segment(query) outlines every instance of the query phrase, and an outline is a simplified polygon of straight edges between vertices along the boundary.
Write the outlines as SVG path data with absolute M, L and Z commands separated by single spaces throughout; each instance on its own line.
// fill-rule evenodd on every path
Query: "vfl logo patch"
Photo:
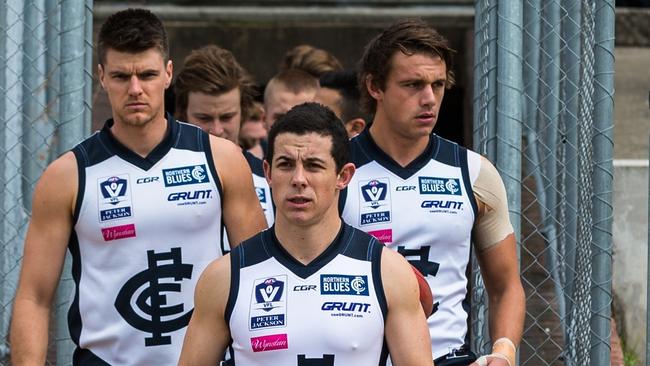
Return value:
M 184 279 L 191 280 L 193 265 L 182 263 L 181 248 L 171 248 L 170 252 L 156 253 L 152 250 L 147 251 L 147 256 L 149 267 L 129 279 L 120 290 L 114 304 L 115 308 L 128 324 L 146 333 L 150 333 L 151 337 L 145 337 L 145 347 L 172 344 L 171 336 L 163 334 L 173 332 L 187 326 L 191 317 L 193 310 L 185 312 L 184 304 L 169 305 L 165 292 L 181 292 L 181 281 Z M 161 278 L 167 281 L 161 282 Z M 144 287 L 143 291 L 137 291 Z M 137 311 L 133 306 L 137 306 Z
M 106 228 L 101 229 L 103 237 L 105 241 L 110 241 L 127 238 L 134 237 L 136 236 L 135 228 L 135 224 L 127 224 L 129 225 L 124 225 Z
M 453 195 L 461 195 L 462 193 L 460 187 L 460 180 L 456 178 L 449 178 L 427 177 L 419 177 L 419 188 L 420 194 L 430 194 Z
M 125 200 L 127 193 L 127 186 L 128 182 L 127 179 L 122 178 L 115 176 L 113 176 L 104 181 L 99 183 L 99 189 L 105 201 L 104 202 L 112 205 L 116 205 Z
M 377 180 L 372 180 L 361 187 L 362 196 L 365 202 L 369 203 L 371 208 L 377 209 L 381 204 L 380 202 L 386 200 L 387 190 L 388 185 Z
M 276 327 L 285 326 L 286 310 L 286 305 L 285 286 L 287 282 L 287 275 L 282 275 L 263 279 L 255 280 L 253 286 L 253 292 L 251 300 L 250 315 L 250 330 L 262 328 Z
M 165 187 L 170 187 L 193 184 L 205 183 L 209 182 L 209 179 L 205 165 L 201 164 L 201 165 L 188 166 L 169 169 L 163 169 L 163 175 Z
M 253 352 L 260 352 L 276 350 L 281 349 L 288 349 L 288 343 L 287 334 L 276 334 L 272 335 L 263 336 L 259 337 L 255 337 L 250 339 Z
M 366 275 L 359 276 L 349 275 L 334 275 L 324 274 L 320 276 L 321 290 L 321 294 L 326 295 L 344 295 L 367 296 L 369 295 L 367 284 L 368 280 Z
M 391 211 L 390 213 L 391 204 L 389 190 L 390 192 L 389 180 L 386 178 L 379 178 L 366 181 L 359 182 L 360 200 L 360 225 L 366 225 L 392 221 L 391 220 Z M 385 209 L 378 211 L 377 209 L 381 207 Z

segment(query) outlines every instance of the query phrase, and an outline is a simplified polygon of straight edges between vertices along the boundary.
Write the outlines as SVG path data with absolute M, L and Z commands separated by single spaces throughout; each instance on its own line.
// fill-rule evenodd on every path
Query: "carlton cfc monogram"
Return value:
M 180 282 L 184 279 L 191 279 L 193 266 L 189 264 L 182 263 L 181 248 L 171 248 L 170 252 L 156 253 L 152 250 L 147 251 L 147 256 L 149 267 L 128 280 L 120 290 L 115 302 L 115 307 L 120 314 L 131 326 L 147 333 L 151 333 L 151 337 L 145 337 L 145 346 L 153 346 L 171 344 L 171 337 L 163 334 L 175 331 L 188 325 L 193 310 L 185 311 L 183 304 L 162 306 L 167 304 L 165 292 L 181 292 L 181 283 L 159 283 L 162 278 L 173 278 L 175 282 Z M 131 305 L 133 297 L 138 289 L 148 284 L 147 288 L 139 294 L 135 300 L 135 304 L 141 312 L 149 315 L 150 319 L 143 318 Z M 163 319 L 180 313 L 178 317 L 168 320 Z M 157 263 L 169 261 L 173 263 L 160 265 Z

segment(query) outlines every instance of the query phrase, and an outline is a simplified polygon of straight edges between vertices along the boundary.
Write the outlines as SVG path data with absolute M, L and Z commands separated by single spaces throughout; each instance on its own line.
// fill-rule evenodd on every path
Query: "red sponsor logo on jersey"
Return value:
M 385 244 L 388 244 L 392 242 L 392 229 L 383 229 L 385 230 L 368 231 L 368 235 L 369 234 L 375 237 L 376 239 Z
M 102 234 L 105 241 L 109 241 L 127 238 L 134 237 L 136 236 L 135 228 L 135 224 L 127 224 L 129 225 L 124 225 L 106 228 L 102 228 Z
M 287 334 L 276 334 L 272 335 L 251 338 L 251 344 L 253 352 L 260 352 L 276 350 L 281 349 L 288 349 L 288 345 Z

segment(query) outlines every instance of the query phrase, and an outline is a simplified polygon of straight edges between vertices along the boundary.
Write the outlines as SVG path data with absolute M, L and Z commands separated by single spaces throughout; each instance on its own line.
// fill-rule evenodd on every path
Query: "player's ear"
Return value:
M 168 60 L 165 69 L 165 89 L 167 89 L 170 85 L 172 80 L 173 72 L 173 65 L 172 60 Z
M 271 167 L 269 163 L 265 158 L 263 161 L 263 167 L 265 178 L 270 188 L 271 186 Z
M 373 81 L 372 75 L 367 75 L 365 81 L 366 88 L 371 97 L 377 100 L 381 99 L 383 93 L 381 89 L 377 83 Z
M 365 120 L 361 118 L 354 118 L 356 119 L 349 120 L 345 125 L 349 138 L 351 138 L 361 133 L 364 129 L 366 125 Z
M 336 188 L 339 190 L 343 190 L 348 185 L 352 178 L 356 169 L 354 163 L 346 163 L 339 172 L 337 179 Z
M 100 84 L 105 91 L 104 80 L 104 69 L 101 63 L 97 65 L 98 71 L 98 76 L 100 83 Z

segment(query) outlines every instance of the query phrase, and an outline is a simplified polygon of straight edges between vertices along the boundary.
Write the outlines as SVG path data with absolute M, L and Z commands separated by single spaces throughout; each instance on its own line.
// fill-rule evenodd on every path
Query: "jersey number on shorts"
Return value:
M 306 355 L 302 354 L 297 356 L 297 366 L 334 366 L 334 360 L 335 356 L 330 354 L 324 354 L 322 358 L 306 358 Z

